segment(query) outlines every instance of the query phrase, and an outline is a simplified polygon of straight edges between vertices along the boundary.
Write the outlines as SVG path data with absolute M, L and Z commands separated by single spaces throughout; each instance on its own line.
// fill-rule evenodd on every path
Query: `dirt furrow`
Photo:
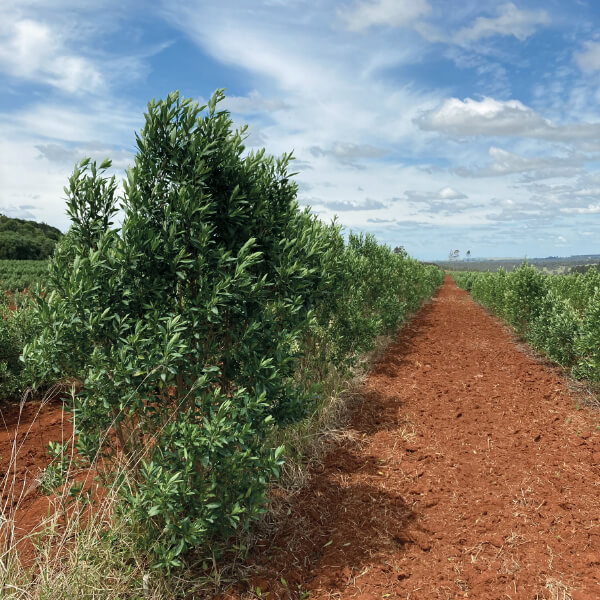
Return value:
M 311 475 L 310 483 L 292 498 L 276 528 L 261 539 L 252 557 L 249 583 L 228 592 L 227 597 L 357 598 L 456 599 L 592 600 L 600 597 L 600 481 L 599 412 L 577 406 L 559 373 L 521 352 L 508 332 L 448 279 L 433 300 L 408 324 L 366 381 L 363 402 L 354 415 L 347 441 L 334 449 Z

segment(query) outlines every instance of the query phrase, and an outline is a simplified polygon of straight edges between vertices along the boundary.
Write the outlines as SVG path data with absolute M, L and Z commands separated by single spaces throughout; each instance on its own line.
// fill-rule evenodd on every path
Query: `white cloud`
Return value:
M 480 207 L 478 203 L 467 202 L 468 197 L 465 193 L 460 192 L 449 186 L 447 186 L 435 192 L 426 192 L 406 191 L 402 197 L 394 199 L 397 201 L 407 201 L 409 205 L 415 208 L 418 213 L 424 213 L 434 216 L 440 214 L 446 216 L 451 215 L 457 215 Z
M 24 205 L 16 206 L 0 202 L 0 214 L 4 215 L 11 218 L 25 219 L 30 220 L 35 220 L 35 214 L 31 212 L 31 209 L 37 208 L 33 205 Z
M 533 34 L 540 26 L 549 24 L 551 20 L 548 14 L 544 10 L 534 11 L 519 10 L 512 2 L 499 6 L 496 17 L 479 17 L 470 25 L 453 32 L 441 29 L 429 22 L 422 21 L 415 23 L 415 29 L 427 40 L 434 43 L 438 42 L 466 47 L 476 52 L 480 50 L 475 42 L 496 36 L 512 36 L 522 41 Z
M 122 149 L 95 142 L 91 142 L 78 146 L 69 146 L 55 143 L 39 144 L 35 146 L 44 158 L 52 163 L 67 164 L 71 167 L 85 157 L 88 157 L 97 162 L 102 162 L 106 157 L 111 159 L 113 168 L 118 169 L 125 169 L 133 164 L 134 160 L 134 156 L 132 152 Z
M 393 219 L 371 218 L 368 218 L 366 222 L 371 223 L 377 225 L 390 225 L 395 224 L 398 222 L 394 219 Z
M 445 187 L 438 192 L 437 195 L 440 199 L 447 200 L 451 200 L 464 199 L 468 197 L 464 194 L 457 191 L 450 187 Z
M 121 169 L 131 163 L 134 146 L 134 133 L 142 124 L 142 110 L 128 112 L 109 103 L 95 101 L 88 104 L 87 111 L 71 104 L 58 105 L 53 103 L 34 105 L 18 112 L 0 114 L 0 178 L 1 186 L 0 211 L 10 211 L 15 216 L 20 209 L 29 218 L 36 218 L 65 230 L 69 226 L 65 211 L 65 197 L 63 189 L 72 171 L 74 163 L 86 155 L 100 161 L 108 157 L 114 159 L 112 172 L 119 178 L 123 174 Z
M 600 203 L 596 204 L 590 204 L 585 207 L 565 207 L 561 209 L 561 213 L 562 212 L 569 214 L 600 214 Z
M 335 212 L 358 211 L 365 211 L 380 210 L 388 207 L 387 205 L 371 198 L 366 198 L 364 201 L 355 203 L 344 201 L 326 201 L 320 200 L 315 203 L 325 207 L 331 211 Z
M 514 220 L 518 220 L 521 210 L 533 215 L 537 214 L 540 219 L 556 219 L 566 215 L 584 215 L 600 213 L 600 205 L 598 201 L 600 190 L 596 175 L 582 175 L 571 183 L 563 183 L 551 185 L 536 183 L 520 186 L 530 193 L 529 198 L 518 202 L 506 201 L 502 204 L 504 215 L 511 215 Z
M 580 123 L 561 125 L 552 122 L 518 100 L 500 101 L 487 97 L 479 101 L 469 98 L 462 101 L 457 98 L 446 99 L 438 108 L 424 112 L 414 121 L 423 131 L 435 131 L 458 137 L 469 136 L 500 136 L 525 137 L 566 142 L 571 141 L 597 139 L 600 135 L 600 123 Z
M 47 84 L 69 93 L 80 93 L 98 90 L 103 84 L 102 76 L 93 63 L 87 59 L 69 52 L 64 46 L 60 36 L 47 25 L 31 19 L 24 19 L 13 22 L 4 23 L 0 30 L 0 70 L 14 77 Z
M 347 7 L 338 13 L 343 22 L 350 31 L 361 31 L 376 26 L 404 27 L 411 24 L 416 20 L 428 14 L 431 8 L 426 0 L 360 0 L 351 8 Z
M 455 43 L 469 43 L 497 35 L 508 36 L 513 36 L 522 41 L 534 33 L 538 26 L 550 23 L 550 18 L 546 11 L 528 11 L 519 9 L 511 2 L 499 7 L 497 17 L 478 17 L 471 26 L 460 29 L 453 37 Z
M 362 159 L 378 158 L 387 154 L 387 150 L 366 144 L 360 144 L 339 142 L 335 142 L 330 148 L 324 149 L 319 146 L 313 146 L 309 148 L 310 153 L 315 157 L 332 157 L 341 164 L 357 168 L 365 168 L 358 162 Z
M 527 180 L 542 179 L 553 177 L 575 176 L 581 173 L 586 157 L 580 154 L 573 154 L 566 156 L 541 156 L 527 157 L 493 146 L 488 151 L 492 161 L 489 165 L 472 168 L 461 167 L 454 169 L 456 173 L 464 177 L 493 177 L 524 173 L 528 173 Z
M 513 96 L 514 55 L 521 43 L 549 20 L 543 11 L 517 9 L 513 4 L 469 1 L 459 6 L 442 0 L 337 0 L 333 4 L 303 0 L 224 0 L 219 3 L 166 0 L 153 4 L 140 23 L 131 4 L 108 0 L 92 5 L 71 0 L 58 0 L 50 6 L 40 0 L 5 0 L 0 7 L 0 74 L 7 83 L 5 107 L 0 116 L 0 178 L 3 200 L 7 208 L 64 226 L 64 196 L 62 188 L 78 155 L 109 156 L 125 167 L 134 151 L 134 132 L 140 128 L 146 93 L 164 94 L 175 73 L 165 73 L 165 60 L 152 61 L 143 46 L 150 34 L 159 49 L 171 41 L 170 59 L 187 52 L 180 86 L 188 94 L 207 95 L 217 85 L 236 90 L 221 107 L 231 110 L 236 123 L 250 123 L 247 146 L 262 145 L 275 155 L 292 150 L 300 159 L 290 166 L 300 186 L 299 199 L 327 220 L 337 211 L 344 226 L 377 233 L 380 239 L 427 257 L 440 256 L 440 246 L 463 247 L 464 240 L 478 237 L 486 247 L 504 234 L 500 244 L 512 246 L 519 224 L 537 233 L 518 243 L 530 243 L 549 222 L 585 222 L 585 229 L 592 230 L 600 182 L 573 180 L 597 167 L 594 152 L 600 150 L 598 99 L 592 78 L 573 80 L 575 49 L 587 50 L 579 41 L 552 50 L 559 65 L 541 80 L 538 47 L 519 64 L 543 91 L 528 97 L 528 82 L 518 77 L 518 101 L 500 102 Z M 439 39 L 448 47 L 433 46 L 407 28 L 423 30 L 439 25 Z M 522 182 L 559 176 L 563 185 L 534 188 Z M 81 65 L 93 75 L 71 94 L 82 74 Z M 455 64 L 440 78 L 437 68 L 448 59 Z M 21 33 L 9 23 L 29 23 L 29 30 Z M 489 97 L 470 101 L 463 96 L 482 93 Z M 490 150 L 490 135 L 504 136 Z M 578 238 L 563 228 L 559 232 L 572 241 Z M 462 100 L 445 99 L 463 89 Z M 557 4 L 546 9 L 558 15 Z M 561 76 L 560 64 L 570 72 Z M 498 176 L 492 186 L 487 176 Z M 195 51 L 182 37 L 199 47 Z M 194 71 L 194 59 L 203 65 Z
M 591 41 L 587 41 L 583 43 L 584 50 L 575 54 L 575 59 L 580 69 L 585 72 L 588 72 L 600 70 L 600 42 Z
M 279 110 L 284 110 L 289 107 L 282 100 L 275 98 L 264 98 L 257 90 L 253 90 L 246 96 L 227 96 L 223 102 L 222 107 L 233 113 L 244 114 L 248 114 L 264 112 L 273 112 Z
M 0 113 L 0 123 L 6 131 L 14 131 L 15 135 L 41 139 L 46 138 L 62 141 L 88 143 L 92 140 L 97 140 L 102 143 L 113 145 L 124 140 L 132 141 L 134 132 L 143 124 L 143 116 L 141 108 L 137 111 L 124 109 L 106 101 L 93 101 L 84 109 L 75 104 L 67 103 L 43 103 L 31 105 L 24 109 L 10 114 Z
M 378 147 L 402 140 L 409 143 L 415 132 L 412 121 L 418 107 L 438 100 L 440 96 L 407 85 L 402 87 L 372 76 L 373 64 L 382 64 L 373 57 L 380 53 L 369 44 L 368 52 L 360 43 L 346 48 L 339 47 L 330 31 L 315 34 L 310 27 L 299 28 L 293 23 L 283 24 L 270 13 L 245 14 L 243 19 L 232 18 L 231 13 L 214 9 L 202 8 L 203 18 L 199 18 L 198 3 L 166 5 L 165 15 L 171 24 L 185 32 L 191 40 L 216 59 L 244 70 L 261 83 L 261 95 L 275 97 L 290 108 L 269 113 L 269 151 L 274 153 L 294 149 L 297 156 L 315 146 L 324 151 L 320 156 L 322 166 L 354 151 L 351 147 Z M 381 55 L 389 54 L 389 48 L 381 47 Z M 339 144 L 349 144 L 346 149 Z M 412 147 L 418 147 L 416 140 Z

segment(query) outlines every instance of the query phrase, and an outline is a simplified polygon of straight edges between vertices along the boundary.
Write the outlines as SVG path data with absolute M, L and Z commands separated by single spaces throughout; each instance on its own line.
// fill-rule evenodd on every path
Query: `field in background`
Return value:
M 44 282 L 47 274 L 48 261 L 44 260 L 0 260 L 0 287 L 1 291 L 19 292 L 32 287 L 36 284 Z
M 431 261 L 445 270 L 454 271 L 490 271 L 494 272 L 501 268 L 509 272 L 520 266 L 523 262 L 524 258 L 497 258 L 487 259 L 476 259 L 445 261 Z M 592 265 L 600 265 L 600 254 L 590 254 L 588 255 L 578 255 L 566 257 L 551 257 L 526 259 L 529 264 L 545 272 L 559 274 L 567 273 L 580 267 L 584 267 Z

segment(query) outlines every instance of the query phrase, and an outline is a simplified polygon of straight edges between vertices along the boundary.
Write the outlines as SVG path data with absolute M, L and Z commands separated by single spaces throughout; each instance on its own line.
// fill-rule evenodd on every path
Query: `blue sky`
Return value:
M 248 147 L 265 147 L 272 155 L 294 150 L 300 201 L 328 222 L 336 214 L 344 227 L 375 234 L 381 242 L 404 245 L 411 255 L 424 259 L 445 258 L 451 249 L 470 250 L 473 256 L 537 256 L 600 253 L 600 38 L 600 4 L 591 0 L 500 1 L 442 0 L 298 0 L 142 1 L 2 0 L 0 16 L 0 212 L 17 217 L 39 219 L 67 230 L 63 187 L 77 159 L 111 157 L 118 175 L 132 162 L 135 140 L 147 101 L 177 90 L 202 102 L 217 88 L 226 88 L 226 104 L 236 123 L 249 123 Z

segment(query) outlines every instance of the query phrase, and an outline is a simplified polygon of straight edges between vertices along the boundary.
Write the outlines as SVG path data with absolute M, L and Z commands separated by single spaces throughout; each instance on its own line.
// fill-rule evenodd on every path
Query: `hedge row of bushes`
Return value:
M 46 278 L 48 270 L 48 264 L 46 260 L 0 260 L 0 291 L 21 292 L 30 288 L 38 284 L 43 284 Z M 14 295 L 18 298 L 18 293 Z

